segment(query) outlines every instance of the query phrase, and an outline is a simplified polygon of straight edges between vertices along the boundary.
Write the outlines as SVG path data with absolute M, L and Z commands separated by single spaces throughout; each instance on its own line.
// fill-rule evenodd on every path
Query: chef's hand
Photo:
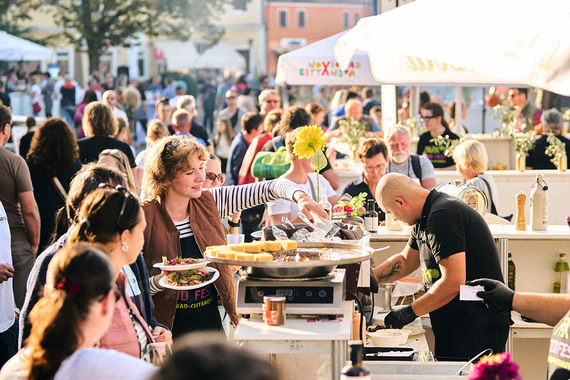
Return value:
M 309 196 L 305 193 L 300 191 L 296 191 L 293 196 L 298 206 L 300 211 L 312 222 L 314 218 L 311 214 L 311 212 L 324 218 L 328 218 L 328 216 L 324 209 L 315 201 Z
M 406 325 L 414 321 L 417 317 L 410 304 L 406 307 L 391 311 L 384 319 L 385 326 L 388 328 L 392 328 L 401 329 Z
M 486 290 L 477 292 L 477 296 L 483 298 L 486 305 L 491 306 L 509 311 L 513 309 L 512 305 L 514 296 L 514 291 L 501 282 L 496 280 L 484 278 L 466 282 L 467 285 L 482 285 Z
M 157 326 L 153 329 L 152 334 L 155 342 L 165 342 L 171 344 L 172 344 L 172 335 L 171 331 L 165 328 L 160 326 Z
M 7 264 L 0 264 L 0 283 L 7 281 L 8 279 L 13 277 L 14 272 L 14 268 L 11 265 Z

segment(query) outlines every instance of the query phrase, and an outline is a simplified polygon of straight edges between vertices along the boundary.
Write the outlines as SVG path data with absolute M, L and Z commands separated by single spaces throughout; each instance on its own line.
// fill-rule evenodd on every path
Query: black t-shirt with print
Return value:
M 172 331 L 173 336 L 176 337 L 192 331 L 211 330 L 221 330 L 222 328 L 220 315 L 218 310 L 217 295 L 217 290 L 213 284 L 209 284 L 204 287 L 192 290 L 182 290 L 178 291 L 178 297 Z M 175 224 L 180 233 L 180 242 L 182 257 L 187 258 L 203 258 L 195 240 L 194 235 L 189 223 L 189 219 Z
M 559 322 L 553 329 L 550 343 L 548 359 L 548 374 L 547 378 L 550 380 L 563 380 L 570 379 L 570 340 L 569 335 L 570 331 L 570 310 Z
M 432 163 L 435 168 L 444 168 L 449 167 L 454 165 L 454 161 L 452 157 L 447 157 L 444 153 L 447 147 L 443 146 L 436 146 L 434 142 L 430 142 L 433 138 L 429 132 L 426 132 L 420 136 L 418 143 L 417 150 L 417 154 L 426 156 Z M 442 135 L 443 136 L 448 136 L 452 140 L 458 140 L 460 137 L 446 128 Z
M 441 277 L 440 261 L 458 253 L 465 252 L 466 281 L 484 277 L 503 281 L 497 249 L 492 235 L 484 219 L 464 202 L 452 196 L 432 190 L 426 200 L 419 223 L 414 226 L 408 244 L 411 248 L 419 251 L 422 276 L 426 289 L 429 290 Z M 482 302 L 459 301 L 459 295 L 442 307 L 431 312 L 430 316 L 436 340 L 436 356 L 448 358 L 470 358 L 486 348 L 492 347 L 495 352 L 501 352 L 506 341 L 510 317 L 508 311 L 487 309 Z

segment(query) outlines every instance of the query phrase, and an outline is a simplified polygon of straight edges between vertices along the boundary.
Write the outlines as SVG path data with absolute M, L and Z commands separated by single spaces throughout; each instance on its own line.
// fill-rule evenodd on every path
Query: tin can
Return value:
M 272 326 L 277 326 L 284 325 L 285 321 L 285 302 L 286 298 L 282 296 L 264 296 L 263 317 L 265 324 Z

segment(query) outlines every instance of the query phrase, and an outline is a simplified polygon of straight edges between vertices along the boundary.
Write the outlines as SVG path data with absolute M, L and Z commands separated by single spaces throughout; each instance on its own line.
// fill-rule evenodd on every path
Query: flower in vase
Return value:
M 296 135 L 296 140 L 293 146 L 293 153 L 300 158 L 310 158 L 318 151 L 322 151 L 326 144 L 326 138 L 322 129 L 317 126 L 311 125 L 300 128 Z
M 483 357 L 474 367 L 469 376 L 469 380 L 518 380 L 522 379 L 518 372 L 518 365 L 512 361 L 511 353 L 506 352 Z

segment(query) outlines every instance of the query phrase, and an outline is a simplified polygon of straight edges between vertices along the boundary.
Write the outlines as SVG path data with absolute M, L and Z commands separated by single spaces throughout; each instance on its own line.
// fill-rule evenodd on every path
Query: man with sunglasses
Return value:
M 516 127 L 518 132 L 521 132 L 525 133 L 533 130 L 535 126 L 541 123 L 541 119 L 542 111 L 528 101 L 528 88 L 510 88 L 508 94 L 511 105 L 516 109 L 520 110 L 519 119 Z
M 218 114 L 218 118 L 226 118 L 230 120 L 233 129 L 235 133 L 239 133 L 241 128 L 241 121 L 243 117 L 247 112 L 245 109 L 237 106 L 237 94 L 235 90 L 231 89 L 225 92 L 225 98 L 227 107 L 222 109 Z
M 452 132 L 444 118 L 443 108 L 438 103 L 428 102 L 421 107 L 421 120 L 427 131 L 421 135 L 418 142 L 417 151 L 417 155 L 423 155 L 428 158 L 436 169 L 442 169 L 455 170 L 455 163 L 453 158 L 445 155 L 447 147 L 443 145 L 437 145 L 433 140 L 440 136 L 448 138 L 452 140 L 458 140 L 459 136 Z

